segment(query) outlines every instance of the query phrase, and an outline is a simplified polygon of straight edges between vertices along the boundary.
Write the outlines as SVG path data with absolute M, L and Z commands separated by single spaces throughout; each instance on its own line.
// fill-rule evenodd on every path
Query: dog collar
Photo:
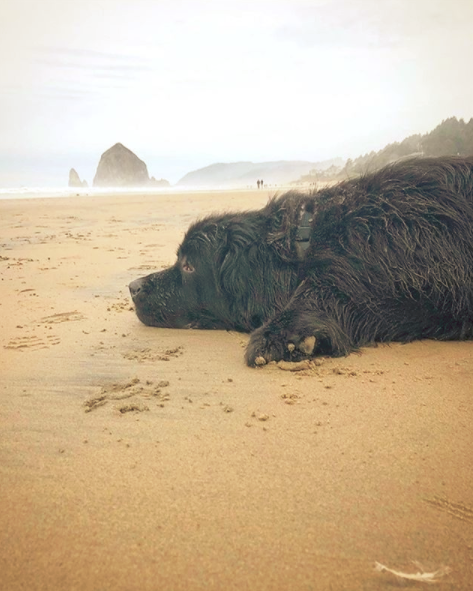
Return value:
M 313 218 L 313 214 L 309 213 L 305 209 L 300 212 L 300 221 L 296 231 L 295 244 L 299 257 L 303 259 L 305 251 L 308 249 L 310 243 L 311 225 Z

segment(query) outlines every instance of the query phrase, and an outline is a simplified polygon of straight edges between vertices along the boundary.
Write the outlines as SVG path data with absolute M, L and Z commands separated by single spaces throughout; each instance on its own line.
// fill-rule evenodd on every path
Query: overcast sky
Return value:
M 450 115 L 469 120 L 473 115 L 473 0 L 0 0 L 0 186 L 66 185 L 71 166 L 91 183 L 100 155 L 116 142 L 121 142 L 147 163 L 150 175 L 175 182 L 188 171 L 216 162 L 294 159 L 315 161 L 336 157 L 354 157 L 415 133 L 426 133 Z

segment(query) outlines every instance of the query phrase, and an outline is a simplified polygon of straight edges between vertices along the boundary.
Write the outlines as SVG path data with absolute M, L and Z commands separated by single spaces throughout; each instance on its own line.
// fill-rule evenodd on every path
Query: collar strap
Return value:
M 305 209 L 300 212 L 300 221 L 296 231 L 296 235 L 295 239 L 296 243 L 296 248 L 300 258 L 303 258 L 304 253 L 307 249 L 309 247 L 311 230 L 311 225 L 313 218 L 313 214 L 309 213 Z

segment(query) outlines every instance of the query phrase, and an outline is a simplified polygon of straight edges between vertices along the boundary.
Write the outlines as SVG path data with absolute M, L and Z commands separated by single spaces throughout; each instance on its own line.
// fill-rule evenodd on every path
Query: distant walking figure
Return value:
M 257 180 L 257 187 L 259 190 L 260 186 L 260 180 Z
M 263 188 L 263 180 L 260 180 L 260 187 Z

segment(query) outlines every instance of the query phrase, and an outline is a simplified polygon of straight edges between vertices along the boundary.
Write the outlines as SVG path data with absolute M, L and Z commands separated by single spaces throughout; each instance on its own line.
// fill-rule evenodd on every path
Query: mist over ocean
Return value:
M 70 198 L 84 196 L 95 196 L 99 197 L 103 195 L 118 194 L 129 195 L 144 194 L 185 193 L 190 192 L 202 192 L 229 191 L 228 187 L 223 188 L 215 187 L 194 187 L 190 186 L 168 187 L 95 187 L 73 188 L 65 186 L 66 187 L 31 187 L 9 188 L 0 188 L 0 199 L 20 199 L 43 198 Z M 230 190 L 244 190 L 251 187 L 237 187 Z

